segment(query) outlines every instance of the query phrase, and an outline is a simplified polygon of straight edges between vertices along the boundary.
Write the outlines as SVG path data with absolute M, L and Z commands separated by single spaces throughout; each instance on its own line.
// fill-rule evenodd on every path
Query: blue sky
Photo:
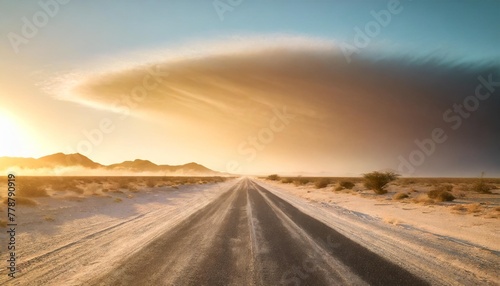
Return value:
M 175 75 L 153 96 L 154 102 L 145 101 L 124 121 L 115 121 L 117 129 L 84 155 L 104 164 L 139 158 L 166 164 L 181 164 L 194 161 L 225 172 L 228 161 L 239 161 L 245 173 L 286 172 L 307 172 L 338 175 L 355 175 L 375 169 L 397 168 L 398 156 L 411 154 L 415 139 L 422 139 L 444 123 L 440 117 L 453 104 L 464 100 L 475 88 L 478 76 L 486 77 L 500 67 L 500 1 L 235 1 L 70 1 L 63 5 L 54 0 L 35 1 L 0 1 L 0 33 L 2 37 L 0 75 L 0 126 L 8 126 L 17 133 L 11 144 L 3 143 L 0 155 L 39 157 L 52 153 L 77 151 L 86 130 L 93 130 L 102 118 L 115 118 L 109 104 L 126 85 L 139 79 L 134 68 L 152 64 L 166 68 Z M 498 99 L 482 106 L 473 118 L 458 132 L 449 132 L 450 140 L 417 171 L 416 175 L 472 175 L 482 172 L 500 172 L 495 145 L 500 139 L 491 134 L 500 133 L 494 112 Z M 277 106 L 286 104 L 303 117 L 250 160 L 237 151 L 242 142 L 263 128 L 273 112 L 269 107 L 271 103 Z M 32 36 L 23 35 L 24 18 L 33 23 L 33 18 L 44 13 L 43 5 L 58 9 Z M 387 101 L 387 108 L 380 114 L 366 106 L 364 112 L 378 117 L 374 120 L 357 118 L 352 103 L 376 102 L 379 98 Z M 391 15 L 387 25 L 379 25 L 366 46 L 356 45 L 357 29 L 369 34 L 366 29 L 376 21 L 373 13 Z M 372 146 L 363 145 L 366 138 L 358 135 L 373 132 L 374 122 L 385 123 L 398 122 Z M 230 134 L 216 127 L 226 122 L 234 110 L 244 111 L 238 130 Z M 331 52 L 340 47 L 356 47 L 360 53 L 352 54 L 353 66 Z M 406 125 L 404 114 L 395 114 L 390 108 L 407 108 L 413 104 L 416 108 L 407 112 L 419 117 Z M 54 82 L 71 87 L 70 96 L 61 100 L 62 89 L 44 88 Z M 327 95 L 337 93 L 352 96 L 352 102 Z M 242 98 L 235 104 L 227 93 L 229 89 Z M 228 107 L 223 115 L 213 113 L 213 108 Z M 470 167 L 456 163 L 461 160 L 471 160 Z M 12 43 L 18 37 L 25 37 L 25 43 Z M 221 15 L 217 7 L 231 7 Z M 185 100 L 194 103 L 185 109 Z M 396 142 L 387 148 L 389 138 Z M 209 84 L 210 91 L 199 88 Z M 232 57 L 221 60 L 223 53 Z M 320 139 L 317 134 L 331 134 Z M 459 167 L 445 170 L 450 165 Z M 363 153 L 372 147 L 372 153 Z
M 374 18 L 369 12 L 387 9 L 388 1 L 247 1 L 242 2 L 231 11 L 225 12 L 221 21 L 211 1 L 72 1 L 64 5 L 57 14 L 33 41 L 35 45 L 26 45 L 19 57 L 28 56 L 53 64 L 92 59 L 99 55 L 111 55 L 121 51 L 139 50 L 155 47 L 173 45 L 194 40 L 237 35 L 270 34 L 298 34 L 331 39 L 352 44 L 355 34 L 354 27 L 362 28 Z M 391 22 L 369 43 L 374 48 L 379 47 L 384 50 L 395 51 L 412 55 L 443 54 L 474 60 L 500 58 L 498 46 L 500 37 L 500 5 L 498 1 L 403 1 L 399 2 L 402 9 L 401 13 L 392 16 Z M 36 1 L 1 1 L 0 8 L 2 34 L 20 30 L 22 17 L 30 17 L 41 8 Z M 52 43 L 53 53 L 49 53 L 40 47 L 47 43 Z

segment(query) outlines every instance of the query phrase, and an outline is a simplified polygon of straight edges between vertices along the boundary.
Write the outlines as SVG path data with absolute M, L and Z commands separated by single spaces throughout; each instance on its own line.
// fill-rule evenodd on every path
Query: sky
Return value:
M 0 130 L 2 134 L 0 156 L 39 157 L 57 152 L 80 153 L 99 163 L 108 164 L 141 158 L 160 164 L 178 165 L 194 161 L 217 171 L 247 174 L 296 174 L 354 176 L 376 170 L 394 170 L 406 176 L 479 176 L 482 172 L 491 177 L 500 177 L 500 30 L 500 1 L 252 1 L 248 0 L 184 1 L 94 1 L 42 0 L 38 1 L 0 1 Z

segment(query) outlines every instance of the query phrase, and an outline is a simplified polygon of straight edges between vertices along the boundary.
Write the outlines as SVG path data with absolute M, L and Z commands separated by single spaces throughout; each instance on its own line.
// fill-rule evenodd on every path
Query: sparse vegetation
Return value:
M 321 178 L 315 182 L 315 187 L 318 189 L 327 187 L 330 183 L 330 179 L 326 178 Z
M 350 181 L 341 181 L 339 184 L 339 186 L 345 189 L 351 189 L 356 185 L 352 182 Z
M 472 185 L 472 191 L 479 193 L 486 194 L 491 194 L 491 190 L 496 188 L 494 186 L 486 184 L 483 179 L 480 179 Z
M 294 184 L 297 186 L 304 185 L 306 185 L 311 182 L 311 180 L 307 178 L 303 177 L 298 177 L 294 180 Z
M 456 199 L 450 192 L 446 190 L 448 188 L 444 187 L 441 186 L 437 188 L 428 192 L 428 197 L 434 200 L 439 202 L 452 201 Z
M 394 195 L 393 195 L 392 199 L 395 200 L 401 200 L 407 198 L 409 198 L 408 194 L 403 192 L 399 192 L 397 193 Z
M 365 185 L 368 189 L 372 189 L 377 194 L 384 194 L 388 192 L 385 188 L 387 184 L 395 180 L 396 180 L 399 175 L 393 172 L 379 172 L 375 171 L 375 172 L 368 173 L 363 175 L 363 177 L 365 180 Z
M 277 174 L 274 174 L 270 175 L 266 178 L 269 180 L 275 181 L 279 181 L 281 179 L 280 176 L 277 175 Z
M 24 197 L 47 197 L 48 195 L 46 188 L 46 186 L 40 186 L 33 183 L 21 183 L 20 185 L 19 183 L 18 195 Z

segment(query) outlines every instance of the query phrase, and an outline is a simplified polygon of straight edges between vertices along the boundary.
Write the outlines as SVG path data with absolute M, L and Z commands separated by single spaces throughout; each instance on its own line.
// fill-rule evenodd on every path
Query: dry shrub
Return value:
M 348 181 L 341 181 L 339 184 L 339 186 L 345 189 L 351 189 L 356 185 L 352 182 Z
M 306 185 L 311 182 L 311 180 L 307 178 L 299 177 L 295 180 L 294 179 L 294 183 L 296 186 L 305 185 Z
M 282 183 L 289 184 L 293 182 L 294 181 L 290 178 L 283 178 L 281 181 Z
M 400 175 L 393 172 L 375 172 L 377 171 L 369 173 L 363 175 L 363 177 L 365 181 L 365 187 L 372 190 L 377 194 L 385 194 L 388 192 L 385 188 L 387 184 L 397 179 Z
M 425 194 L 421 194 L 412 200 L 413 202 L 427 205 L 428 204 L 433 204 L 434 202 L 434 200 L 430 198 Z
M 44 215 L 44 220 L 48 222 L 52 222 L 56 220 L 52 217 L 53 216 L 47 215 L 45 217 Z
M 279 175 L 275 174 L 271 174 L 273 175 L 270 175 L 266 178 L 269 180 L 275 181 L 279 181 L 280 179 Z
M 434 190 L 432 190 L 427 193 L 428 197 L 435 200 L 439 202 L 450 201 L 456 200 L 455 199 L 455 198 L 450 192 L 453 188 L 453 186 L 448 184 L 438 185 Z
M 452 210 L 461 212 L 465 212 L 467 209 L 464 205 L 458 204 L 459 205 L 455 205 L 451 207 Z
M 49 196 L 49 195 L 44 187 L 38 186 L 34 184 L 20 184 L 19 187 L 18 191 L 17 191 L 19 196 L 26 197 L 45 197 Z
M 156 182 L 153 180 L 151 179 L 147 181 L 146 186 L 150 188 L 154 188 L 156 186 Z
M 343 190 L 344 188 L 341 186 L 337 186 L 334 190 L 337 192 L 339 192 Z
M 114 201 L 115 203 L 119 203 L 123 201 L 122 200 L 121 198 L 115 198 Z
M 324 188 L 328 186 L 330 183 L 330 179 L 326 178 L 320 178 L 322 179 L 318 179 L 315 183 L 315 187 L 318 189 Z
M 492 193 L 491 190 L 495 189 L 495 186 L 486 184 L 482 179 L 473 184 L 471 188 L 472 190 L 478 193 L 486 194 L 490 194 Z
M 482 211 L 482 208 L 480 204 L 478 203 L 474 204 L 470 204 L 469 206 L 468 204 L 466 208 L 468 213 L 478 213 Z
M 401 192 L 396 193 L 395 195 L 393 195 L 392 199 L 395 200 L 401 200 L 409 197 L 407 193 Z

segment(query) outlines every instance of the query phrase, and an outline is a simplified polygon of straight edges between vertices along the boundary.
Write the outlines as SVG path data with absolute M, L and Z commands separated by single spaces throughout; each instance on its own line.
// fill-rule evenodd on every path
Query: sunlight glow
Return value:
M 14 117 L 4 110 L 0 108 L 0 134 L 2 134 L 2 138 L 0 141 L 0 157 L 3 156 L 18 157 L 29 156 L 33 154 L 33 151 L 36 151 L 25 129 Z

